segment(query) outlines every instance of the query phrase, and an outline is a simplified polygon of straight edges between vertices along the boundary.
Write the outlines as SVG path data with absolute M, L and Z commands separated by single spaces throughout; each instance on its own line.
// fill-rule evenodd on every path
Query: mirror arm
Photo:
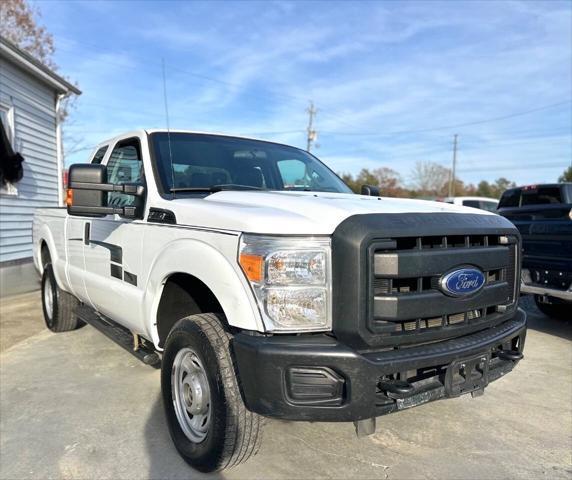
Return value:
M 141 196 L 145 193 L 145 188 L 141 185 L 119 184 L 111 184 L 107 183 L 103 184 L 96 183 L 74 182 L 70 182 L 68 188 L 80 190 L 90 190 L 110 192 L 117 192 L 137 196 Z
M 136 214 L 136 207 L 92 207 L 88 206 L 74 207 L 73 205 L 68 207 L 69 214 L 72 214 L 76 213 L 85 216 L 103 216 L 116 214 L 122 216 L 129 218 L 135 218 Z

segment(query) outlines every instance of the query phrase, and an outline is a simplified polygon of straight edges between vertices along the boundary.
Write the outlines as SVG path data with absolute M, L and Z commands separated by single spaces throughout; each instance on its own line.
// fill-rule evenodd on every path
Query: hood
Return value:
M 170 201 L 168 208 L 174 211 L 178 224 L 251 233 L 330 235 L 341 222 L 352 215 L 380 213 L 421 213 L 444 212 L 464 214 L 473 214 L 494 215 L 491 213 L 472 208 L 462 207 L 440 202 L 347 194 L 312 192 L 227 191 L 226 191 L 221 191 L 202 198 L 181 198 Z

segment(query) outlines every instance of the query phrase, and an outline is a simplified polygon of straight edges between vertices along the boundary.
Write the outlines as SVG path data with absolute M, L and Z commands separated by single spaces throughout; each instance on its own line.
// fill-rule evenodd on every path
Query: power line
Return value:
M 476 121 L 452 125 L 442 126 L 416 130 L 408 130 L 384 132 L 348 132 L 322 131 L 321 134 L 331 135 L 364 136 L 383 136 L 409 134 L 431 132 L 433 131 L 446 130 L 476 125 L 503 120 L 520 116 L 526 115 L 540 111 L 558 107 L 572 102 L 572 98 L 565 101 L 547 105 L 531 109 L 502 116 Z
M 504 170 L 515 169 L 520 169 L 533 170 L 551 168 L 566 168 L 564 162 L 559 162 L 539 163 L 537 162 L 533 164 L 502 164 L 500 165 L 496 164 L 492 167 L 465 168 L 458 170 L 462 173 L 483 172 L 483 171 L 492 172 Z
M 412 147 L 408 147 L 408 143 L 404 143 L 389 147 L 384 151 L 377 151 L 373 153 L 378 157 L 381 157 L 393 160 L 397 159 L 415 157 L 421 157 L 424 155 L 434 155 L 445 154 L 450 151 L 448 146 L 440 146 L 441 142 L 427 142 L 426 146 L 416 145 Z M 463 152 L 476 152 L 484 150 L 488 150 L 500 146 L 539 144 L 545 144 L 549 141 L 553 146 L 556 140 L 549 138 L 535 138 L 537 139 L 524 140 L 492 141 L 472 142 L 470 147 L 463 147 Z M 336 149 L 333 153 L 337 156 L 366 155 L 373 155 L 368 147 L 364 147 L 359 149 L 345 150 Z M 571 141 L 563 138 L 559 141 Z M 326 148 L 325 152 L 330 153 Z
M 231 82 L 207 75 L 185 69 L 171 63 L 167 62 L 167 66 L 172 70 L 178 71 L 186 75 L 202 80 L 220 84 L 230 88 L 239 89 L 244 89 L 244 85 Z M 158 75 L 160 74 L 160 69 L 157 65 L 156 69 L 151 62 L 149 64 L 149 58 L 129 52 L 128 55 L 134 58 L 144 61 L 145 67 L 127 65 L 100 58 L 96 58 L 98 62 L 105 63 L 110 65 L 139 71 L 143 70 L 152 71 Z M 306 102 L 305 98 L 281 92 L 273 92 L 270 94 L 253 94 L 243 92 L 243 96 L 248 96 L 260 98 L 266 97 L 275 99 L 277 97 L 289 98 L 298 102 Z M 96 45 L 84 42 L 80 42 L 73 40 L 75 44 L 89 47 L 93 52 L 102 53 L 109 53 L 110 51 L 103 50 Z M 77 49 L 67 47 L 63 47 L 64 50 L 72 51 L 77 51 Z
M 570 98 L 569 100 L 539 107 L 528 110 L 482 120 L 475 121 L 458 124 L 414 130 L 410 130 L 386 132 L 363 132 L 333 131 L 322 131 L 320 132 L 327 135 L 350 136 L 382 136 L 421 133 L 458 128 L 488 123 L 512 118 L 560 106 L 571 102 Z M 169 64 L 170 68 L 196 78 L 224 85 L 231 88 L 244 89 L 244 85 L 237 84 L 206 75 L 184 69 L 176 65 Z M 302 97 L 282 92 L 274 92 L 270 95 L 266 94 L 253 94 L 242 91 L 242 96 L 274 98 L 277 97 L 289 98 L 298 102 L 305 101 Z M 106 59 L 97 59 L 98 61 L 119 67 L 141 70 L 140 66 L 131 66 L 110 61 Z M 106 53 L 106 51 L 102 50 L 98 46 L 84 42 L 80 42 L 73 40 L 72 42 L 78 45 L 88 46 L 93 50 L 102 53 Z M 334 120 L 347 126 L 353 126 L 355 125 L 326 112 L 325 116 L 332 118 Z M 130 52 L 129 55 L 136 58 L 145 59 L 145 66 L 150 66 L 148 58 Z M 63 49 L 72 50 L 75 49 L 64 46 Z M 61 48 L 60 44 L 57 48 Z M 324 114 L 323 109 L 320 110 Z

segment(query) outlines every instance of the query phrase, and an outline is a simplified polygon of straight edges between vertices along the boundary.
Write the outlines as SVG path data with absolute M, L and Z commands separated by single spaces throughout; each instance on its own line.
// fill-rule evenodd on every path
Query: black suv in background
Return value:
M 505 191 L 500 200 L 498 213 L 510 220 L 519 230 L 522 236 L 522 281 L 521 292 L 534 294 L 536 303 L 541 311 L 551 317 L 572 319 L 572 183 L 560 183 L 518 187 Z

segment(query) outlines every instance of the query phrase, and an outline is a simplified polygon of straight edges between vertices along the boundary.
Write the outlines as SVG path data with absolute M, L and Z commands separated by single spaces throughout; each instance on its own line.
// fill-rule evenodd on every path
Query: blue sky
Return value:
M 222 2 L 36 1 L 44 24 L 54 36 L 61 72 L 78 83 L 83 93 L 65 131 L 67 150 L 80 150 L 68 156 L 67 163 L 85 160 L 90 152 L 84 149 L 120 132 L 136 128 L 165 128 L 161 60 L 165 60 L 171 127 L 251 135 L 304 147 L 308 100 L 312 99 L 318 109 L 316 124 L 319 147 L 313 152 L 338 172 L 357 172 L 362 168 L 390 167 L 398 171 L 406 183 L 415 161 L 426 160 L 450 166 L 453 134 L 459 134 L 458 172 L 461 179 L 469 183 L 506 176 L 520 184 L 553 181 L 572 161 L 572 3 L 567 1 L 438 2 L 429 0 L 420 2 Z

